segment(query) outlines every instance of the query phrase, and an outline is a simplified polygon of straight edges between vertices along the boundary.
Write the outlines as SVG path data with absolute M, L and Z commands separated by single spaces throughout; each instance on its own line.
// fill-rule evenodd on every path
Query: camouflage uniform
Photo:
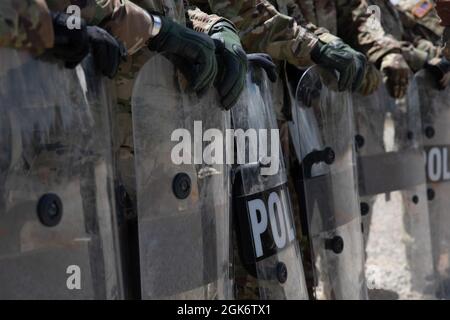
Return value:
M 428 12 L 427 15 L 420 19 L 414 16 L 413 9 L 416 1 L 400 1 L 397 8 L 389 1 L 379 0 L 366 0 L 362 1 L 344 1 L 347 2 L 352 2 L 351 9 L 351 17 L 344 19 L 339 28 L 339 34 L 350 35 L 345 39 L 351 44 L 366 54 L 371 62 L 379 65 L 380 59 L 384 57 L 389 53 L 402 53 L 412 71 L 416 71 L 422 68 L 427 60 L 439 55 L 439 51 L 437 47 L 433 42 L 437 40 L 436 35 L 441 33 L 442 29 L 437 24 L 437 17 L 433 11 Z M 374 19 L 367 13 L 369 5 L 375 5 L 379 7 L 381 11 L 381 25 L 374 25 Z M 347 10 L 341 14 L 349 16 Z
M 52 21 L 49 12 L 48 8 L 44 0 L 5 0 L 0 3 L 0 47 L 9 47 L 17 49 L 21 49 L 25 48 L 36 54 L 42 53 L 46 49 L 52 47 L 54 42 Z

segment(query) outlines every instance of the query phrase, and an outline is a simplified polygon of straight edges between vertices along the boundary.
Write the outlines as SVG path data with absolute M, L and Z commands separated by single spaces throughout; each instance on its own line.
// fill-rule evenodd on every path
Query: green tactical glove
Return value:
M 407 63 L 402 55 L 397 53 L 390 53 L 383 57 L 380 69 L 383 75 L 383 81 L 387 88 L 390 95 L 395 98 L 402 98 L 406 94 L 409 82 L 410 69 Z
M 314 62 L 322 66 L 338 71 L 339 73 L 338 89 L 341 91 L 349 90 L 356 91 L 360 86 L 364 77 L 367 61 L 363 54 L 353 49 L 341 40 L 335 40 L 325 44 L 320 41 L 317 44 L 313 49 L 311 53 L 311 57 Z
M 213 41 L 208 35 L 194 31 L 179 24 L 165 17 L 160 16 L 162 24 L 159 34 L 150 40 L 149 47 L 150 50 L 166 54 L 167 56 L 184 75 L 190 84 L 193 90 L 197 92 L 205 92 L 213 82 L 217 74 L 217 63 L 215 53 L 215 46 Z
M 216 45 L 216 52 L 219 68 L 219 72 L 215 82 L 215 85 L 221 97 L 221 102 L 223 107 L 228 110 L 236 103 L 245 85 L 246 76 L 248 65 L 246 54 L 242 47 L 239 37 L 236 30 L 231 22 L 223 20 L 221 20 L 212 27 L 209 33 Z

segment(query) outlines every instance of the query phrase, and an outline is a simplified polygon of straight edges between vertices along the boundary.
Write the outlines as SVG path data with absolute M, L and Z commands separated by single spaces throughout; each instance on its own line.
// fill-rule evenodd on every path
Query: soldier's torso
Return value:
M 171 18 L 180 23 L 185 23 L 185 17 L 184 0 L 133 0 L 132 2 L 151 12 L 157 12 Z
M 397 40 L 401 40 L 403 36 L 404 30 L 403 26 L 401 22 L 400 17 L 394 6 L 390 2 L 389 0 L 371 0 L 367 1 L 369 5 L 375 5 L 379 7 L 381 12 L 381 24 L 385 32 L 394 36 Z
M 281 13 L 295 17 L 297 21 L 302 19 L 319 27 L 326 28 L 331 33 L 337 35 L 337 13 L 335 0 L 273 0 L 275 1 Z M 301 19 L 297 13 L 297 9 L 301 15 Z
M 430 0 L 422 1 L 424 0 L 399 0 L 396 8 L 399 10 L 402 21 L 407 29 L 408 29 L 417 36 L 419 36 L 433 42 L 439 40 L 443 33 L 444 28 L 440 24 L 440 20 L 436 13 L 436 11 L 431 9 L 434 5 L 434 1 Z

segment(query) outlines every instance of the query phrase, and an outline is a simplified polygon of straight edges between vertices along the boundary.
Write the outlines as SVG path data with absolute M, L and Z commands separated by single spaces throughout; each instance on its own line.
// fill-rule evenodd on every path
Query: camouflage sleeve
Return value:
M 198 32 L 207 33 L 210 31 L 213 25 L 220 21 L 226 20 L 229 21 L 226 19 L 218 16 L 214 14 L 208 14 L 202 11 L 199 8 L 195 7 L 193 8 L 189 8 L 188 10 L 188 14 L 189 20 L 192 24 L 193 29 Z
M 67 12 L 68 7 L 72 5 L 78 6 L 80 10 L 81 16 L 89 25 L 97 25 L 104 28 L 123 42 L 128 51 L 128 54 L 132 55 L 145 45 L 149 38 L 152 26 L 152 20 L 146 11 L 131 1 L 127 0 L 87 0 L 83 1 L 71 0 L 47 0 L 50 10 Z M 71 11 L 67 13 L 73 14 Z
M 321 41 L 321 42 L 328 43 L 334 40 L 339 39 L 336 34 L 333 34 L 333 31 L 321 26 L 321 27 L 318 26 L 318 22 L 315 16 L 314 8 L 315 4 L 310 0 L 307 1 L 303 0 L 287 0 L 283 1 L 278 1 L 279 6 L 283 3 L 285 8 L 279 7 L 279 11 L 289 16 L 294 18 L 298 25 L 303 27 L 310 32 L 316 35 Z M 332 15 L 336 12 L 326 12 Z
M 111 13 L 107 20 L 102 23 L 102 27 L 103 27 L 123 42 L 128 51 L 128 54 L 131 55 L 135 53 L 145 46 L 150 38 L 153 25 L 153 21 L 147 11 L 129 1 L 121 1 L 115 0 L 116 4 L 111 11 Z
M 376 64 L 380 63 L 381 59 L 389 53 L 402 53 L 401 48 L 401 43 L 395 39 L 392 35 L 387 34 L 383 28 L 379 20 L 374 17 L 374 15 L 368 12 L 369 6 L 367 0 L 337 0 L 338 24 L 339 35 L 348 43 L 365 54 L 372 63 Z
M 2 0 L 0 3 L 0 46 L 26 50 L 34 54 L 40 54 L 46 49 L 53 46 L 54 41 L 52 21 L 49 12 L 48 8 L 44 0 Z
M 442 52 L 440 45 L 440 39 L 443 33 L 443 28 L 440 24 L 440 21 L 433 9 L 432 3 L 428 1 L 422 2 L 419 7 L 416 1 L 406 0 L 400 0 L 396 7 L 400 15 L 402 24 L 405 30 L 405 39 L 411 43 L 407 52 L 404 50 L 404 55 L 412 69 L 415 71 L 421 69 L 428 60 L 441 56 Z
M 291 17 L 284 15 L 277 11 L 275 7 L 266 0 L 209 0 L 210 9 L 214 13 L 228 19 L 234 23 L 238 30 L 244 47 L 247 52 L 263 52 L 271 55 L 274 60 L 285 60 L 294 65 L 301 66 L 307 66 L 313 64 L 310 55 L 311 50 L 316 44 L 318 40 L 317 36 L 299 24 Z

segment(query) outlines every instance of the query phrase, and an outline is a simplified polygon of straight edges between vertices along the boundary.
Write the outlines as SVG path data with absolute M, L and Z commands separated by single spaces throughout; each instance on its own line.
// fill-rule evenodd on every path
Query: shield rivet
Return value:
M 48 193 L 44 195 L 39 199 L 37 207 L 37 212 L 39 220 L 42 224 L 48 227 L 53 227 L 59 224 L 62 218 L 63 212 L 63 207 L 61 199 L 55 194 Z
M 341 236 L 336 236 L 331 239 L 329 239 L 325 240 L 325 248 L 332 251 L 336 254 L 341 254 L 344 248 L 344 242 Z
M 355 137 L 356 148 L 359 149 L 363 147 L 365 143 L 365 140 L 363 136 L 358 134 Z
M 425 129 L 425 133 L 426 137 L 430 139 L 434 137 L 435 133 L 435 129 L 433 127 L 429 126 Z
M 428 188 L 430 189 L 427 189 L 427 197 L 429 201 L 430 201 L 434 200 L 435 196 L 435 192 L 432 188 Z
M 333 149 L 329 147 L 328 147 L 323 150 L 323 161 L 328 165 L 330 165 L 334 163 L 335 159 L 335 153 Z
M 412 200 L 414 204 L 418 204 L 419 202 L 419 197 L 416 195 L 415 194 L 412 198 Z
M 370 212 L 370 208 L 369 204 L 368 204 L 364 202 L 363 202 L 361 203 L 360 204 L 360 208 L 361 214 L 362 216 L 366 216 Z
M 189 176 L 185 173 L 178 173 L 174 178 L 172 183 L 172 187 L 174 195 L 179 199 L 185 199 L 190 195 L 191 191 L 191 180 Z
M 408 140 L 412 140 L 414 137 L 414 133 L 412 131 L 408 131 L 407 134 L 407 138 Z
M 288 275 L 288 271 L 286 266 L 285 263 L 281 262 L 279 262 L 276 267 L 277 277 L 278 281 L 283 284 L 284 283 L 287 281 Z

